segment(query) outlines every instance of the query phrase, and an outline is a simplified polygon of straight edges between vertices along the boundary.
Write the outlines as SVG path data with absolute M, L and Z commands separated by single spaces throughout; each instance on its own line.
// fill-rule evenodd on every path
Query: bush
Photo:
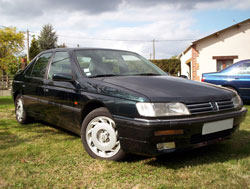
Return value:
M 178 59 L 170 58 L 172 59 L 167 59 L 155 60 L 151 60 L 151 62 L 152 62 L 159 67 L 164 71 L 169 73 L 174 76 L 177 76 L 180 71 L 181 65 L 180 60 Z

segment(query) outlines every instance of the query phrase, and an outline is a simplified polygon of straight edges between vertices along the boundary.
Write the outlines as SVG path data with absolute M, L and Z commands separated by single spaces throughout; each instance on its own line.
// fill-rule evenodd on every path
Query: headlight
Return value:
M 243 106 L 242 100 L 241 99 L 239 95 L 236 95 L 236 96 L 232 98 L 233 103 L 234 107 L 234 108 L 239 109 Z
M 169 116 L 186 115 L 190 115 L 190 113 L 188 109 L 184 104 L 176 102 L 172 103 L 146 103 L 138 102 L 136 105 L 138 111 L 140 115 L 150 117 L 154 117 Z

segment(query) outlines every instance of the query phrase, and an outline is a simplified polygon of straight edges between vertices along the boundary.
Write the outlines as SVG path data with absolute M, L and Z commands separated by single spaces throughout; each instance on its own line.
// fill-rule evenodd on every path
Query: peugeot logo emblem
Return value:
M 210 104 L 214 112 L 215 110 L 215 112 L 219 111 L 219 107 L 217 102 L 210 102 Z

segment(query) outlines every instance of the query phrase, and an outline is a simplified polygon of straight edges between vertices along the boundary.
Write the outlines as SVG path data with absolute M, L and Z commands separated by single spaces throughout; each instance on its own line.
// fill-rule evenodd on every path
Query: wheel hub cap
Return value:
M 105 123 L 99 123 L 93 128 L 92 132 L 92 136 L 93 142 L 96 147 L 101 150 L 106 151 L 112 150 L 116 143 L 116 134 L 114 129 L 109 124 Z M 103 132 L 101 131 L 104 130 L 104 132 L 100 134 L 98 134 L 99 131 Z
M 93 152 L 97 155 L 101 157 L 110 157 L 114 155 L 119 151 L 120 147 L 120 143 L 118 139 L 118 133 L 116 129 L 115 124 L 113 120 L 109 118 L 104 116 L 99 116 L 101 117 L 94 118 L 88 125 L 86 131 L 86 137 L 88 145 Z
M 16 107 L 16 114 L 18 121 L 22 121 L 23 117 L 23 104 L 21 99 L 18 99 Z
M 105 130 L 106 131 L 101 131 L 100 136 L 99 134 L 99 138 L 98 136 L 100 142 L 105 143 L 109 142 L 109 133 Z

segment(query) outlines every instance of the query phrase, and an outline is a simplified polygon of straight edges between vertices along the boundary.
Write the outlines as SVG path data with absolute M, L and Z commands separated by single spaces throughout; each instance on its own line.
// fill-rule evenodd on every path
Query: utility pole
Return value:
M 153 39 L 153 60 L 155 60 L 155 39 Z
M 30 58 L 29 53 L 29 30 L 27 28 L 27 64 L 29 61 L 29 56 Z

